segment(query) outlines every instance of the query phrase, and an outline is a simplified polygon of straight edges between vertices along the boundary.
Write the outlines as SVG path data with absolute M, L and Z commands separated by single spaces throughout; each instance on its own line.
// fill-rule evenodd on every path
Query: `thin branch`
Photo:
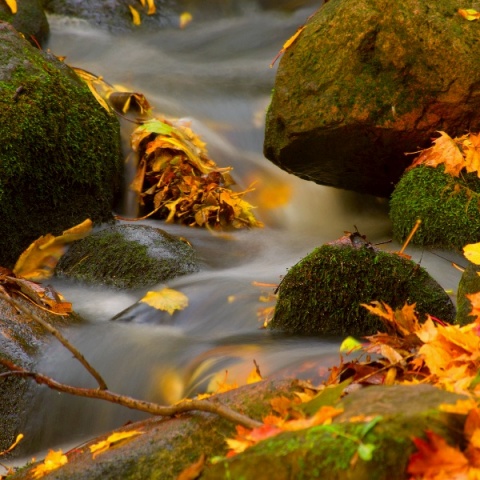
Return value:
M 128 408 L 141 411 L 155 415 L 168 417 L 182 413 L 194 411 L 201 411 L 214 413 L 230 421 L 248 428 L 253 428 L 260 427 L 262 423 L 250 418 L 214 401 L 201 400 L 190 400 L 171 406 L 164 406 L 154 403 L 136 399 L 128 396 L 115 393 L 105 389 L 94 389 L 75 387 L 60 383 L 49 377 L 38 373 L 28 371 L 10 361 L 0 357 L 0 363 L 11 371 L 0 375 L 1 376 L 6 376 L 10 374 L 33 378 L 36 383 L 45 385 L 52 389 L 73 395 L 104 400 L 121 405 Z
M 73 355 L 86 369 L 95 379 L 99 386 L 100 390 L 108 390 L 106 383 L 99 373 L 95 370 L 80 352 L 62 335 L 58 330 L 22 304 L 13 298 L 0 292 L 0 298 L 8 302 L 21 311 L 57 338 Z

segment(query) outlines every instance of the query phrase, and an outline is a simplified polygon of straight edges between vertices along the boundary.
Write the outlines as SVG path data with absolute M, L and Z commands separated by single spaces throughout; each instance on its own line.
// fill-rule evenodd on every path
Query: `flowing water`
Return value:
M 243 8 L 233 14 L 191 23 L 184 31 L 173 26 L 154 33 L 114 37 L 80 22 L 50 16 L 51 38 L 48 48 L 57 55 L 67 56 L 66 62 L 102 76 L 107 81 L 145 94 L 158 115 L 190 118 L 194 129 L 207 143 L 210 155 L 219 166 L 233 166 L 235 178 L 242 189 L 256 180 L 256 191 L 246 199 L 258 206 L 256 213 L 266 227 L 215 236 L 205 230 L 169 225 L 153 220 L 142 222 L 188 238 L 207 266 L 202 272 L 171 280 L 167 285 L 186 293 L 190 302 L 189 308 L 172 316 L 136 304 L 145 291 L 120 292 L 105 288 L 93 288 L 58 280 L 52 282 L 87 321 L 66 331 L 67 337 L 102 374 L 111 390 L 153 401 L 170 402 L 213 385 L 228 371 L 228 382 L 244 383 L 255 359 L 263 376 L 286 375 L 294 369 L 308 376 L 321 376 L 338 358 L 338 339 L 288 337 L 263 330 L 256 312 L 267 305 L 259 297 L 272 292 L 273 288 L 258 286 L 252 282 L 277 284 L 288 269 L 314 248 L 357 228 L 374 243 L 390 239 L 391 232 L 386 201 L 313 184 L 285 173 L 262 157 L 265 112 L 273 86 L 275 71 L 268 66 L 283 44 L 316 8 L 299 8 L 294 12 L 262 11 L 255 7 L 256 2 L 245 0 Z M 35 399 L 26 415 L 22 453 L 28 455 L 40 450 L 66 444 L 74 445 L 92 436 L 146 416 L 127 409 L 99 401 L 73 397 L 34 385 Z M 41 358 L 37 370 L 75 386 L 97 387 L 92 380 L 64 348 L 54 341 Z M 409 248 L 408 252 L 418 261 L 447 289 L 456 290 L 460 274 L 447 261 L 430 252 Z M 385 248 L 398 251 L 399 246 L 393 243 Z M 119 313 L 123 321 L 109 321 Z M 123 213 L 131 211 L 131 206 L 125 205 Z

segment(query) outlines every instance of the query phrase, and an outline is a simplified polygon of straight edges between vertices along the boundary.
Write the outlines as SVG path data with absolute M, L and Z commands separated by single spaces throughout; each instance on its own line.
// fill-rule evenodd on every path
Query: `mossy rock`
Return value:
M 458 286 L 457 295 L 457 307 L 456 324 L 463 325 L 473 322 L 477 317 L 470 315 L 472 309 L 472 305 L 470 301 L 465 295 L 480 292 L 480 266 L 469 262 L 463 273 Z
M 429 247 L 452 249 L 460 252 L 466 244 L 480 242 L 480 213 L 479 209 L 480 191 L 480 180 L 476 174 L 462 174 L 457 179 L 445 173 L 442 166 L 435 168 L 424 166 L 419 166 L 406 172 L 396 186 L 390 201 L 390 216 L 392 223 L 394 237 L 401 242 L 405 240 L 413 227 L 417 219 L 421 219 L 422 223 L 412 239 L 412 244 Z
M 0 217 L 2 225 L 0 240 L 0 265 L 11 268 L 21 252 L 33 241 L 46 233 L 58 234 L 89 218 L 96 223 L 111 221 L 115 195 L 121 184 L 123 165 L 120 153 L 120 129 L 118 120 L 99 105 L 87 87 L 69 67 L 51 55 L 32 47 L 7 23 L 0 22 L 0 133 L 2 140 L 0 147 Z
M 200 264 L 195 251 L 190 245 L 178 238 L 160 229 L 143 225 L 116 225 L 97 232 L 73 244 L 57 265 L 56 271 L 57 275 L 65 276 L 89 283 L 110 285 L 117 288 L 126 289 L 148 287 L 178 276 L 196 272 L 200 270 Z
M 43 45 L 47 42 L 49 35 L 49 26 L 47 18 L 43 9 L 41 0 L 33 0 L 23 1 L 19 0 L 17 3 L 17 11 L 14 15 L 5 2 L 0 2 L 0 20 L 11 23 L 16 30 L 24 35 L 26 39 L 34 46 Z
M 201 480 L 242 479 L 268 480 L 273 478 L 277 480 L 304 479 L 367 480 L 403 480 L 407 478 L 406 469 L 411 454 L 416 450 L 412 440 L 413 436 L 424 438 L 427 430 L 433 431 L 455 446 L 462 441 L 464 416 L 440 412 L 438 408 L 441 403 L 453 403 L 467 397 L 439 390 L 431 385 L 370 387 L 346 396 L 340 405 L 345 409 L 340 417 L 333 418 L 333 425 L 324 425 L 293 432 L 286 432 L 265 440 L 237 455 L 206 467 Z M 374 446 L 371 460 L 367 461 L 359 457 L 355 459 L 359 444 L 355 442 L 355 438 Z M 351 423 L 350 418 L 363 415 L 369 417 L 381 416 L 371 429 L 365 428 L 367 422 Z
M 416 303 L 416 309 L 422 320 L 427 313 L 449 322 L 455 321 L 455 309 L 449 297 L 439 284 L 421 267 L 414 262 L 393 254 L 380 251 L 367 244 L 340 244 L 327 244 L 317 248 L 289 270 L 279 286 L 278 298 L 273 318 L 269 324 L 270 328 L 297 334 L 324 335 L 363 335 L 372 334 L 385 328 L 378 317 L 371 314 L 360 304 L 367 304 L 373 301 L 383 301 L 393 308 L 400 308 L 406 303 L 411 304 Z

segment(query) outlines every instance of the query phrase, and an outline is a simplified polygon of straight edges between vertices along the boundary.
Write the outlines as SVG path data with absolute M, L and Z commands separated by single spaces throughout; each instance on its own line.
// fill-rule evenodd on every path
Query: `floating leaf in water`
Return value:
M 181 292 L 169 288 L 165 288 L 159 291 L 149 291 L 140 301 L 145 303 L 156 309 L 166 311 L 171 315 L 177 310 L 182 310 L 188 306 L 188 297 Z

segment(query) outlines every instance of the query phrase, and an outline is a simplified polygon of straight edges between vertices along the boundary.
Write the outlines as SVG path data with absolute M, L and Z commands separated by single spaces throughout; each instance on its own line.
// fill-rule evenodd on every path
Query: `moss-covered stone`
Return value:
M 396 255 L 377 250 L 367 244 L 353 245 L 332 245 L 328 244 L 316 249 L 289 270 L 279 286 L 278 299 L 273 318 L 268 327 L 292 333 L 318 335 L 362 335 L 371 334 L 384 329 L 380 320 L 368 312 L 361 304 L 373 301 L 382 301 L 394 308 L 400 308 L 406 303 L 416 303 L 416 308 L 422 319 L 428 313 L 449 322 L 453 322 L 455 315 L 454 306 L 446 293 L 423 268 L 414 262 Z
M 263 441 L 240 454 L 207 467 L 202 476 L 202 480 L 234 479 L 239 480 L 268 480 L 272 478 L 280 480 L 298 479 L 375 480 L 405 480 L 409 457 L 416 450 L 411 438 L 425 436 L 425 430 L 431 430 L 453 444 L 461 443 L 464 416 L 438 412 L 438 406 L 443 403 L 454 403 L 463 396 L 441 391 L 429 385 L 422 385 L 413 387 L 402 386 L 384 387 L 373 387 L 348 395 L 341 403 L 345 410 L 341 416 L 334 419 L 332 425 L 318 426 L 295 432 L 286 432 Z M 371 461 L 366 461 L 359 457 L 354 460 L 360 441 L 364 444 L 371 444 L 375 447 Z M 352 423 L 348 419 L 362 414 L 370 417 L 381 416 L 378 422 L 364 434 L 366 422 Z
M 445 0 L 434 2 L 427 0 L 404 0 L 393 5 L 390 0 L 329 0 L 308 20 L 301 34 L 282 56 L 277 73 L 272 101 L 267 114 L 264 149 L 265 156 L 280 167 L 303 178 L 322 184 L 387 197 L 411 160 L 404 154 L 426 146 L 439 129 L 456 136 L 480 130 L 480 97 L 477 86 L 480 80 L 479 35 L 472 22 L 466 22 L 457 12 L 459 8 L 475 8 L 474 0 Z
M 160 229 L 142 225 L 117 225 L 97 232 L 73 244 L 68 251 L 62 258 L 57 266 L 56 273 L 89 283 L 110 285 L 119 288 L 139 288 L 153 285 L 178 276 L 199 271 L 199 261 L 194 250 L 190 245 Z
M 413 227 L 417 219 L 421 219 L 422 223 L 412 240 L 413 244 L 430 247 L 453 249 L 460 251 L 467 243 L 477 243 L 480 239 L 480 211 L 479 207 L 480 193 L 480 180 L 476 174 L 462 174 L 458 179 L 444 173 L 443 167 L 434 168 L 425 166 L 419 166 L 406 172 L 396 186 L 390 201 L 390 217 L 392 221 L 394 237 L 400 241 L 404 241 Z
M 455 322 L 460 325 L 464 325 L 470 323 L 476 319 L 476 317 L 471 315 L 472 305 L 470 301 L 465 295 L 480 292 L 480 266 L 469 263 L 463 273 L 458 286 L 457 295 L 457 313 Z
M 34 48 L 18 35 L 8 23 L 0 23 L 0 132 L 0 217 L 2 225 L 0 240 L 0 265 L 11 267 L 19 255 L 33 240 L 47 233 L 58 234 L 88 218 L 97 223 L 111 220 L 115 192 L 119 186 L 123 168 L 120 152 L 119 121 L 100 106 L 84 83 L 65 65 L 49 54 Z
M 17 11 L 14 15 L 5 2 L 0 2 L 0 20 L 8 22 L 19 32 L 21 32 L 29 42 L 36 46 L 45 44 L 48 39 L 49 33 L 49 24 L 42 6 L 41 0 L 30 0 L 26 1 L 17 1 Z

